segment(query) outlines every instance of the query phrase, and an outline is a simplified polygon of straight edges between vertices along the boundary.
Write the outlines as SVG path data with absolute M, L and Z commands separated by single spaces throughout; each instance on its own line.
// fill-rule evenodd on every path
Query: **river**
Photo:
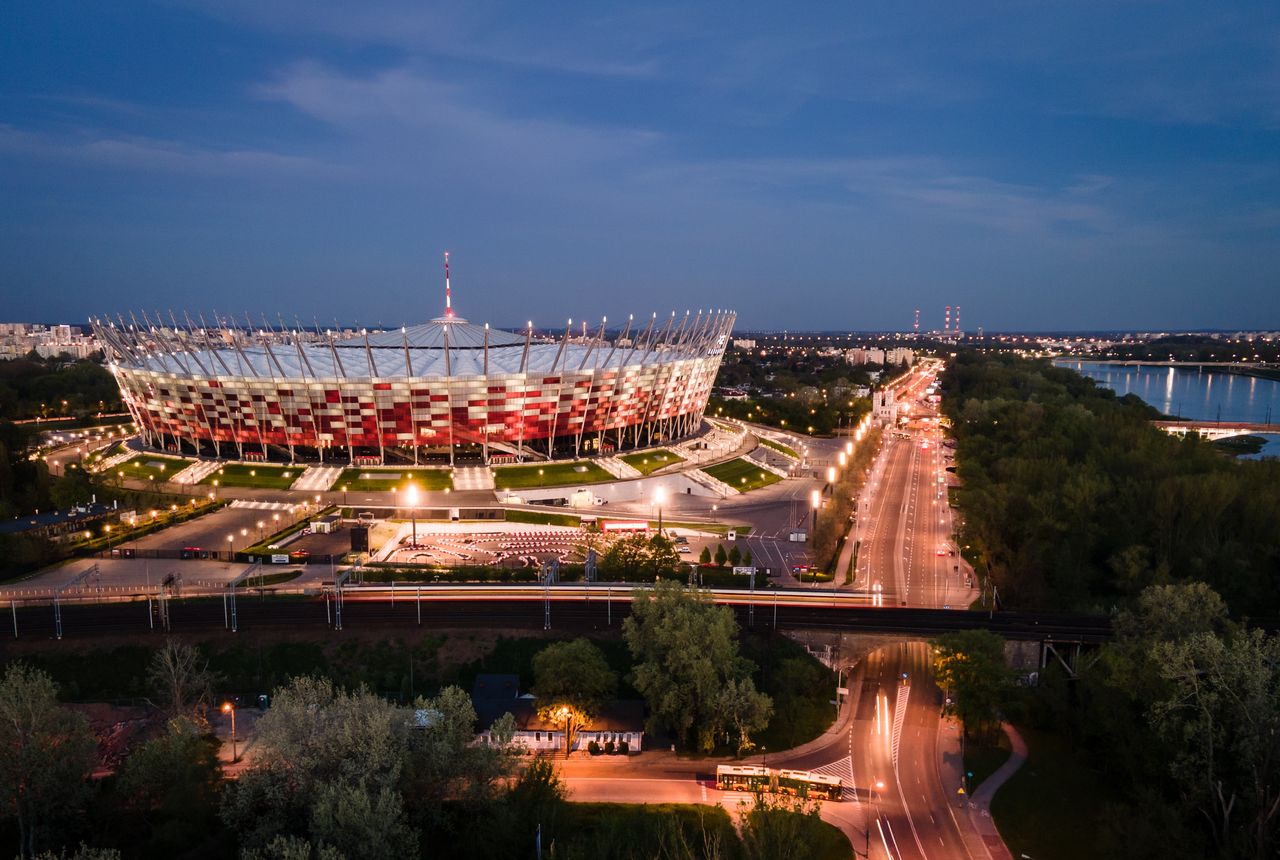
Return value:
M 1262 423 L 1271 422 L 1276 425 L 1276 434 L 1262 434 L 1268 442 L 1257 456 L 1280 457 L 1280 382 L 1197 367 L 1180 368 L 1174 367 L 1127 365 L 1072 360 L 1058 360 L 1057 365 L 1075 370 L 1122 395 L 1133 393 L 1163 413 L 1193 420 Z

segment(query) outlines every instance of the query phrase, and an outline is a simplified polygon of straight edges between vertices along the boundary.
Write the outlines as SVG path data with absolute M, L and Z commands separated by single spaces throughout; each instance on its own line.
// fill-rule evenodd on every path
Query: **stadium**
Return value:
M 453 312 L 446 264 L 445 315 L 398 330 L 340 336 L 330 332 L 242 327 L 221 319 L 214 325 L 162 324 L 149 317 L 92 321 L 122 395 L 146 444 L 161 450 L 243 460 L 315 461 L 364 465 L 445 462 L 495 463 L 573 458 L 674 441 L 697 433 L 736 316 L 727 310 L 628 323 L 619 331 L 566 327 L 562 336 L 536 336 L 531 322 L 521 334 L 470 323 Z

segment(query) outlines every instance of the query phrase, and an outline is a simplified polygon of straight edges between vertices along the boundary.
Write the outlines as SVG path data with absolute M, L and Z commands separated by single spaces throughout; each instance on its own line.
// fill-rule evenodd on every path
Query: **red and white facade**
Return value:
M 450 314 L 420 326 L 347 338 L 293 334 L 256 337 L 242 329 L 182 327 L 94 320 L 95 332 L 105 348 L 123 399 L 148 443 L 160 448 L 203 452 L 221 457 L 291 459 L 299 457 L 348 462 L 411 458 L 433 453 L 473 450 L 484 459 L 577 456 L 678 438 L 698 430 L 734 320 L 733 312 L 701 312 L 634 328 L 631 322 L 616 337 L 607 337 L 603 322 L 595 335 L 535 338 L 531 329 L 520 335 L 478 326 Z

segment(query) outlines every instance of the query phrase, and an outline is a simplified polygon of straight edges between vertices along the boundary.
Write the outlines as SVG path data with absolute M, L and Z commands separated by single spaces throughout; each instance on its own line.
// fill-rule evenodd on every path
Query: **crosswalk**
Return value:
M 837 761 L 820 767 L 813 768 L 813 772 L 829 776 L 835 776 L 841 778 L 847 786 L 852 783 L 854 776 L 851 756 L 847 756 Z

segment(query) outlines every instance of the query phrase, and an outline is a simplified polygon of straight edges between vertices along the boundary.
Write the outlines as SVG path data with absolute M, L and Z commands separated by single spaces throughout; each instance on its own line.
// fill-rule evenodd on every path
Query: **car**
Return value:
M 947 556 L 949 551 L 944 547 L 943 547 L 936 550 L 936 556 Z
M 677 552 L 681 554 L 688 554 L 692 553 L 691 547 L 686 544 L 677 546 Z

